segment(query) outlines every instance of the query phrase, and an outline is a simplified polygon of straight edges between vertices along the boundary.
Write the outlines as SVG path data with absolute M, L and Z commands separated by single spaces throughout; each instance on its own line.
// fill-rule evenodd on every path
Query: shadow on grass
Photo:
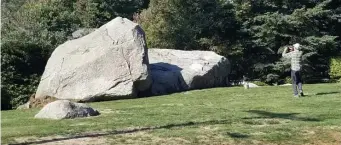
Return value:
M 225 124 L 231 124 L 232 122 L 228 120 L 210 120 L 212 121 L 196 122 L 191 122 L 175 124 L 171 124 L 162 126 L 146 127 L 130 129 L 116 130 L 111 131 L 107 132 L 99 133 L 93 133 L 83 134 L 67 137 L 59 138 L 44 140 L 35 141 L 19 143 L 13 143 L 8 145 L 18 145 L 37 144 L 43 144 L 51 142 L 68 140 L 73 139 L 86 138 L 91 137 L 89 138 L 105 136 L 110 135 L 116 135 L 132 133 L 143 131 L 148 131 L 160 129 L 169 129 L 173 128 L 191 126 L 206 125 Z M 235 136 L 238 136 L 236 133 Z
M 324 92 L 316 93 L 317 96 L 324 95 L 335 94 L 339 94 L 340 93 L 341 95 L 341 91 L 336 91 L 332 92 Z
M 227 132 L 228 135 L 233 138 L 247 138 L 250 136 L 248 135 L 234 132 Z
M 250 111 L 245 111 L 247 112 L 257 114 L 261 116 L 257 117 L 247 117 L 242 119 L 260 119 L 273 118 L 277 118 L 293 120 L 304 121 L 314 121 L 312 122 L 323 121 L 321 120 L 316 118 L 304 117 L 297 117 L 296 115 L 300 114 L 298 113 L 275 113 L 266 111 L 258 110 L 248 110 Z

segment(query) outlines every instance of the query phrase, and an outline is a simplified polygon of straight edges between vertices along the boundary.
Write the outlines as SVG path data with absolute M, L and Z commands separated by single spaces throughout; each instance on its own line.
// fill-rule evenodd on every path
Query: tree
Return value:
M 1 81 L 2 85 L 1 87 L 3 94 L 1 99 L 10 100 L 12 106 L 15 107 L 26 102 L 31 94 L 35 91 L 49 55 L 56 46 L 66 40 L 68 35 L 74 30 L 79 22 L 73 18 L 75 16 L 71 9 L 69 9 L 73 3 L 69 1 L 52 0 L 46 1 L 33 1 L 18 2 L 16 1 L 8 1 L 2 5 L 4 13 L 2 26 L 1 51 L 1 68 L 2 77 Z M 4 107 L 4 109 L 12 109 L 8 107 Z
M 242 28 L 239 34 L 242 36 L 239 42 L 239 46 L 243 49 L 241 60 L 242 70 L 241 72 L 248 72 L 251 77 L 256 78 L 261 78 L 265 80 L 268 74 L 276 74 L 282 77 L 286 76 L 288 72 L 288 61 L 281 58 L 281 53 L 286 45 L 297 43 L 297 42 L 303 44 L 303 49 L 305 53 L 304 58 L 305 65 L 304 68 L 306 78 L 329 76 L 325 73 L 314 73 L 317 72 L 327 72 L 328 68 L 328 58 L 334 55 L 339 45 L 337 42 L 337 37 L 334 32 L 334 28 L 336 23 L 334 16 L 335 11 L 327 7 L 334 1 L 327 0 L 323 1 L 312 1 L 308 0 L 304 1 L 264 1 L 238 0 L 234 2 L 236 9 L 236 16 L 240 23 Z M 248 70 L 246 66 L 251 66 Z
M 199 0 L 191 0 L 187 1 L 177 0 L 168 0 L 162 1 L 152 0 L 148 9 L 143 11 L 141 14 L 141 19 L 140 23 L 146 32 L 147 36 L 147 42 L 150 47 L 154 47 L 189 50 L 197 49 L 202 50 L 214 50 L 218 51 L 227 48 L 226 46 L 232 43 L 236 29 L 234 28 L 235 24 L 233 9 L 231 3 L 224 4 L 217 0 Z
M 143 9 L 148 7 L 149 1 L 150 0 L 88 0 L 95 4 L 96 4 L 97 10 L 98 11 L 95 16 L 94 22 L 96 23 L 94 27 L 98 27 L 113 19 L 118 16 L 124 17 L 132 20 L 133 16 L 134 13 L 137 12 L 141 11 Z

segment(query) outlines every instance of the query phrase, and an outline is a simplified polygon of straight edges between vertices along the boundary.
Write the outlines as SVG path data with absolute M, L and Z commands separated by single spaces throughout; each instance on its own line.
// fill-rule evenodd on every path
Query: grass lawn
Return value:
M 303 98 L 293 98 L 291 86 L 266 87 L 254 88 L 247 90 L 241 87 L 217 88 L 185 92 L 162 96 L 136 99 L 90 103 L 88 104 L 101 112 L 101 116 L 69 120 L 48 120 L 34 119 L 34 116 L 40 109 L 1 111 L 1 137 L 2 143 L 16 143 L 25 141 L 35 144 L 41 143 L 46 144 L 68 144 L 72 143 L 87 144 L 163 144 L 284 144 L 329 144 L 341 145 L 341 84 L 317 84 L 313 85 L 303 85 L 305 92 L 308 96 Z

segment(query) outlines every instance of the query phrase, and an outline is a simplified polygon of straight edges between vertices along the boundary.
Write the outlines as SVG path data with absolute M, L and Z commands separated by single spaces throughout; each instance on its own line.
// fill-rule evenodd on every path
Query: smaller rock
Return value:
M 247 84 L 247 88 L 252 88 L 261 87 L 253 83 L 243 81 L 242 83 L 244 86 L 245 88 Z
M 254 88 L 259 87 L 259 86 L 253 83 L 249 83 L 249 87 L 252 88 Z
M 28 102 L 24 104 L 17 107 L 17 110 L 28 109 L 30 108 L 30 102 Z
M 188 94 L 193 94 L 189 91 L 184 92 L 183 94 L 187 95 Z
M 39 113 L 35 115 L 35 118 L 55 119 L 70 119 L 79 117 L 83 117 L 94 116 L 99 115 L 99 112 L 96 110 L 90 107 L 85 104 L 81 103 L 75 103 L 68 100 L 58 100 L 48 104 L 43 108 L 39 111 Z

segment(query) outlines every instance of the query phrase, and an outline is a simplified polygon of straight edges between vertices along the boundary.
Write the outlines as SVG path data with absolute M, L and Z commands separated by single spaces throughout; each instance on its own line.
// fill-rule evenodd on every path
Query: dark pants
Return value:
M 300 71 L 297 71 L 291 70 L 291 75 L 292 83 L 294 94 L 294 95 L 298 95 L 298 90 L 301 92 L 299 93 L 303 92 L 302 87 L 302 80 Z

